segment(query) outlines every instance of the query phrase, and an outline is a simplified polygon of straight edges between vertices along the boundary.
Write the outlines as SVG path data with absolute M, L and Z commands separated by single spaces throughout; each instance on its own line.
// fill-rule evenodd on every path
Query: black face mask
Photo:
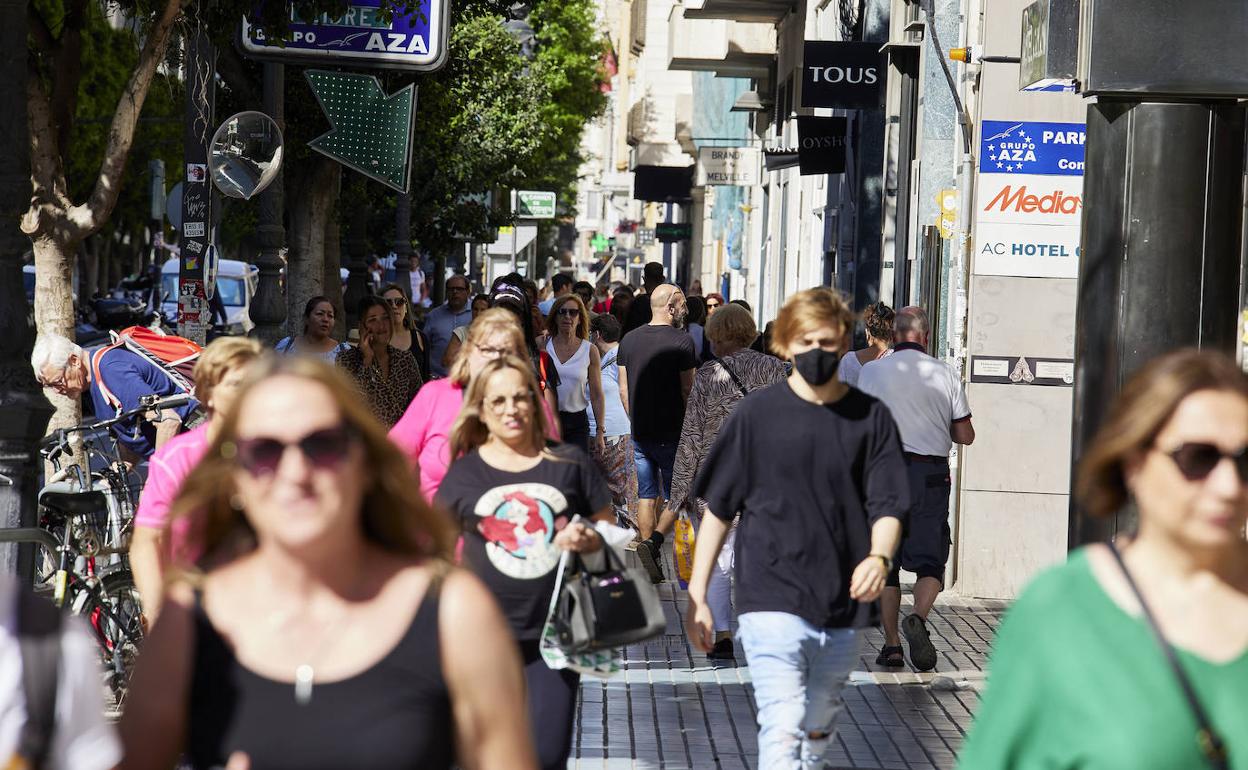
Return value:
M 841 357 L 840 352 L 826 351 L 820 348 L 816 348 L 793 356 L 794 364 L 797 371 L 807 383 L 813 386 L 821 386 L 832 380 L 836 375 Z

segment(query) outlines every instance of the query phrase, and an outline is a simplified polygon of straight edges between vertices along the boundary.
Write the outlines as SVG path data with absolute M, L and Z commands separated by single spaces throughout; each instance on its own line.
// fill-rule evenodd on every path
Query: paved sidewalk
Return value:
M 665 635 L 625 651 L 626 670 L 607 680 L 585 678 L 582 683 L 571 768 L 578 770 L 667 770 L 715 768 L 756 768 L 756 725 L 749 671 L 738 645 L 738 666 L 714 665 L 690 646 L 682 630 L 686 594 L 672 581 L 659 587 L 669 621 Z M 847 707 L 840 720 L 836 742 L 827 757 L 831 770 L 858 768 L 913 770 L 953 767 L 955 754 L 971 722 L 992 636 L 1006 606 L 1003 602 L 970 601 L 954 596 L 941 596 L 930 628 L 940 658 L 935 672 L 920 674 L 907 667 L 895 673 L 873 663 L 883 639 L 878 629 L 869 631 L 859 666 L 844 692 Z M 668 577 L 675 574 L 668 556 Z

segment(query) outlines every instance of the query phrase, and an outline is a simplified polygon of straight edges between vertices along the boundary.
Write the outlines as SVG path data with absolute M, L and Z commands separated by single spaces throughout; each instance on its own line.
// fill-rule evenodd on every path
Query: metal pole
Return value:
M 23 288 L 22 255 L 31 248 L 31 242 L 20 230 L 20 218 L 29 205 L 31 194 L 26 92 L 27 64 L 26 0 L 0 0 L 0 87 L 0 134 L 6 150 L 0 154 L 0 384 L 0 493 L 0 527 L 34 526 L 37 521 L 36 499 L 39 468 L 35 447 L 54 411 L 33 376 L 29 361 L 34 335 L 29 321 L 30 307 Z M 0 573 L 16 574 L 28 583 L 33 574 L 33 546 L 0 548 Z
M 518 199 L 518 194 L 516 190 L 511 190 L 510 197 L 511 210 L 513 217 L 511 245 L 510 262 L 510 272 L 515 272 L 517 265 L 517 242 L 519 221 L 517 217 Z
M 353 208 L 347 244 L 350 261 L 348 266 L 349 272 L 347 289 L 344 299 L 345 313 L 347 318 L 348 332 L 358 324 L 357 307 L 361 299 L 372 293 L 368 276 L 368 265 L 366 261 L 368 246 L 367 233 L 368 213 L 366 187 L 362 177 L 358 177 L 352 186 Z
M 259 197 L 259 223 L 256 231 L 258 248 L 254 263 L 258 270 L 258 287 L 250 309 L 250 317 L 255 325 L 251 334 L 268 348 L 287 335 L 286 321 L 287 311 L 280 280 L 283 263 L 281 252 L 285 244 L 285 231 L 283 223 L 284 191 L 284 169 L 279 169 L 278 175 Z M 284 64 L 266 63 L 263 67 L 263 109 L 284 132 Z
M 214 129 L 215 85 L 215 51 L 203 22 L 192 13 L 191 23 L 194 31 L 190 38 L 185 63 L 185 78 L 187 93 L 184 141 L 184 156 L 187 174 L 183 187 L 183 216 L 179 280 L 177 322 L 178 334 L 202 345 L 205 341 L 210 315 L 204 282 L 204 264 L 207 259 L 212 227 L 212 184 L 207 166 L 209 146 Z
M 407 192 L 397 195 L 396 206 L 395 238 L 393 248 L 396 256 L 395 263 L 395 282 L 404 287 L 406 291 L 410 292 L 411 282 L 410 274 L 412 249 L 410 232 L 411 198 Z M 413 302 L 418 302 L 420 297 L 412 297 Z

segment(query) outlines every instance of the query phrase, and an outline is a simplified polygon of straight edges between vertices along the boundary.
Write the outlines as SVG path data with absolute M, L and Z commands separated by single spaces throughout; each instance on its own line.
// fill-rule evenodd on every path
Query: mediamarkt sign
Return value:
M 1014 175 L 1006 176 L 980 174 L 977 196 L 978 221 L 1026 224 L 1068 225 L 1079 226 L 1082 212 L 1082 178 L 1065 176 Z

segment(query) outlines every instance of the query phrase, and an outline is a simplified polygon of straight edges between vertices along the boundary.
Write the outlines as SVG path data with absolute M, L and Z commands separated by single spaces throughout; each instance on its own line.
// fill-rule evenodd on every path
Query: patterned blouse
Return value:
M 368 368 L 364 368 L 362 351 L 357 347 L 353 347 L 337 355 L 336 364 L 348 372 L 368 401 L 372 412 L 387 429 L 393 427 L 401 418 L 423 383 L 415 357 L 407 351 L 401 351 L 393 347 L 389 347 L 390 368 L 389 377 L 384 377 L 375 358 Z
M 785 369 L 782 361 L 775 357 L 744 348 L 730 356 L 705 363 L 697 371 L 687 406 L 674 464 L 670 506 L 672 510 L 684 509 L 694 512 L 690 495 L 694 480 L 721 427 L 744 395 L 725 367 L 729 368 L 749 393 L 785 379 Z M 699 499 L 697 513 L 702 511 L 704 504 Z

